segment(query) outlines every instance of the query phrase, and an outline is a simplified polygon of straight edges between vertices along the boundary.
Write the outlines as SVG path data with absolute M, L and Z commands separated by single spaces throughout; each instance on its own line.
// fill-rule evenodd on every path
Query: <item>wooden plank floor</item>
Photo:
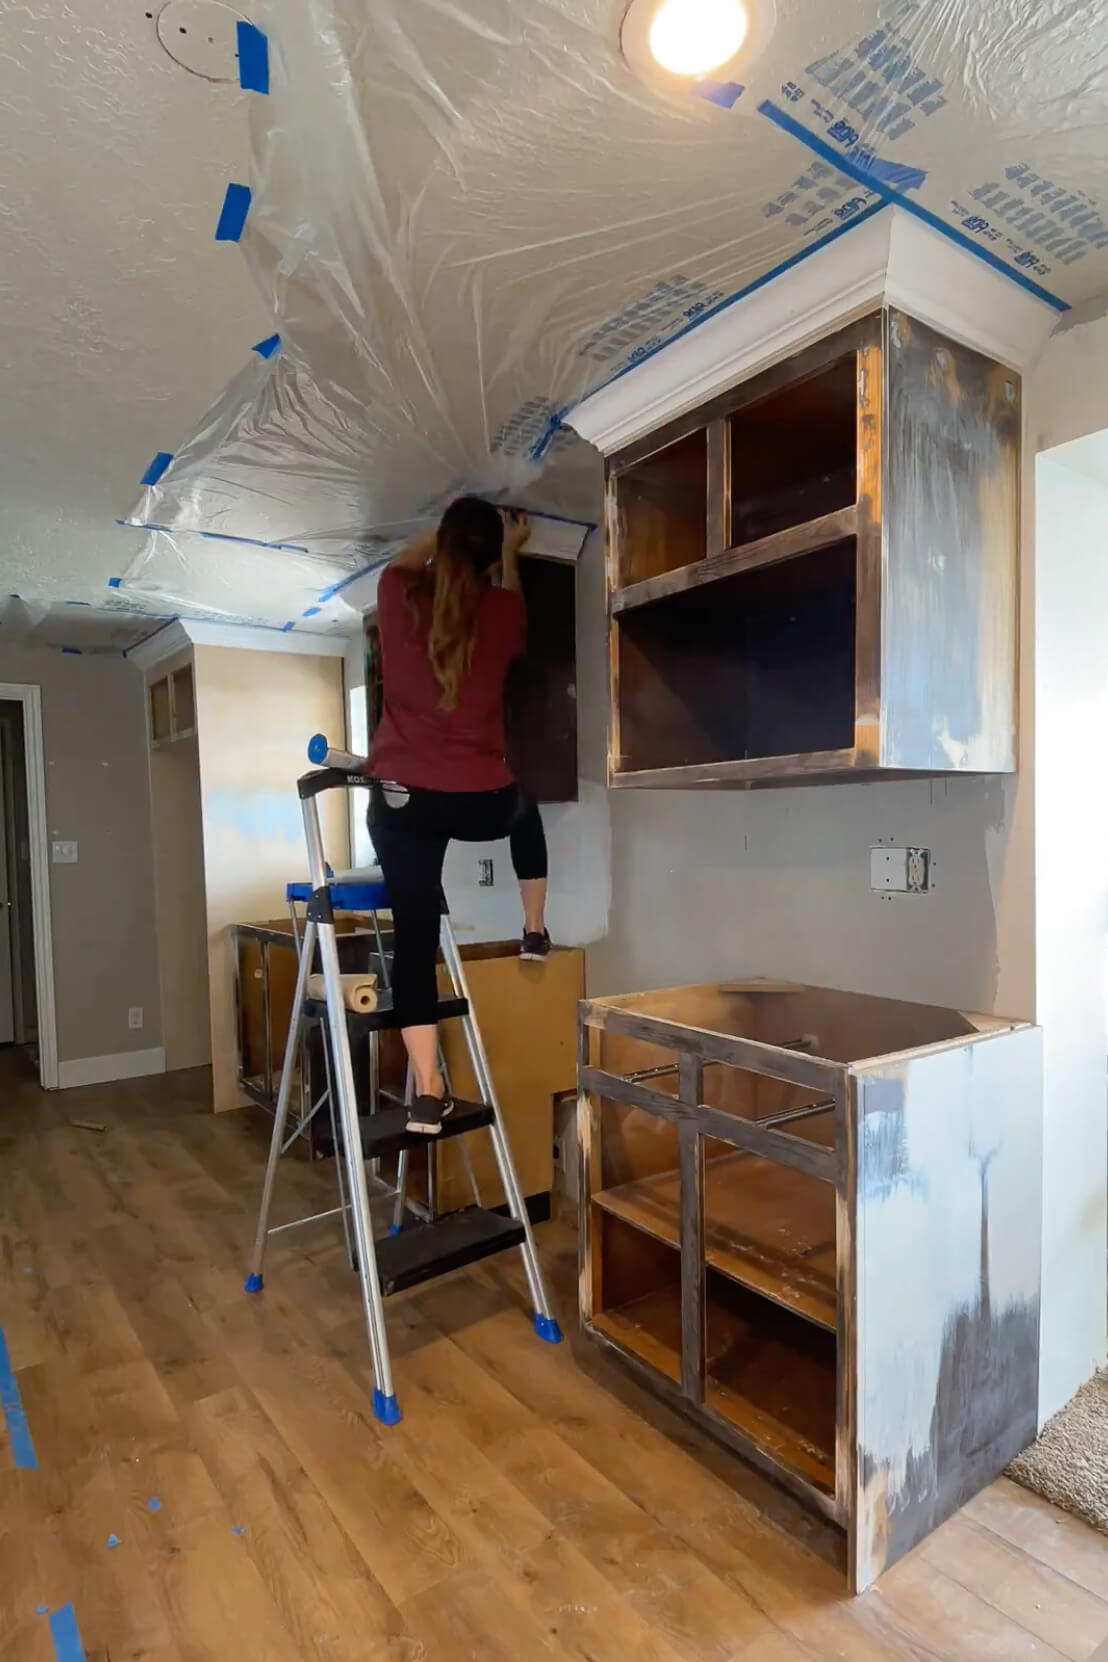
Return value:
M 52 1662 L 48 1610 L 73 1604 L 88 1662 L 729 1662 L 1086 1661 L 1108 1640 L 1108 1542 L 1005 1482 L 1000 1481 L 859 1601 L 846 1598 L 833 1535 L 585 1350 L 543 1347 L 532 1334 L 515 1259 L 492 1261 L 388 1305 L 403 1423 L 386 1431 L 368 1413 L 370 1380 L 356 1287 L 330 1225 L 278 1239 L 260 1299 L 242 1294 L 264 1151 L 265 1131 L 250 1114 L 213 1117 L 204 1110 L 205 1077 L 191 1074 L 43 1097 L 10 1053 L 0 1053 L 0 1317 L 39 1466 L 20 1470 L 0 1430 L 0 1660 Z M 555 1223 L 538 1232 L 564 1326 L 573 1327 L 574 1239 Z M 287 1160 L 282 1175 L 282 1216 L 332 1203 L 330 1168 Z M 103 1120 L 104 1134 L 72 1128 L 71 1117 Z

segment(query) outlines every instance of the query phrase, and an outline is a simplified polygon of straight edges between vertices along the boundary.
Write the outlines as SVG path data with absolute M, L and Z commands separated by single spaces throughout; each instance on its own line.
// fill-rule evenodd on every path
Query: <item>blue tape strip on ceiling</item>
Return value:
M 228 183 L 215 235 L 216 242 L 239 242 L 244 229 L 252 198 L 251 187 L 238 183 Z
M 252 350 L 264 359 L 270 359 L 278 350 L 281 343 L 280 333 L 275 333 L 254 345 Z
M 264 94 L 269 94 L 269 74 L 268 41 L 264 32 L 251 23 L 243 20 L 237 20 L 237 48 L 240 88 Z
M 173 453 L 160 452 L 155 455 L 141 478 L 140 483 L 145 486 L 153 486 L 161 479 L 173 460 Z

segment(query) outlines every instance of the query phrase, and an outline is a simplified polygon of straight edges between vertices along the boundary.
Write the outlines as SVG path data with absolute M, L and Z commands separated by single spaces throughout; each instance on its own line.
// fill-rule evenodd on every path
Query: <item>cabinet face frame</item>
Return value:
M 804 775 L 840 777 L 879 766 L 882 567 L 883 557 L 881 515 L 884 413 L 883 337 L 886 314 L 876 311 L 817 342 L 640 439 L 609 459 L 606 469 L 606 508 L 610 710 L 608 781 L 612 787 L 665 785 L 676 775 L 689 786 L 768 783 Z M 619 480 L 646 460 L 702 428 L 707 432 L 706 560 L 681 570 L 692 588 L 702 578 L 775 562 L 853 534 L 856 544 L 855 697 L 853 745 L 845 749 L 641 770 L 627 769 L 621 747 L 619 693 L 620 628 L 617 619 L 632 589 L 646 590 L 649 581 L 632 586 L 622 583 Z M 853 352 L 856 363 L 856 456 L 854 503 L 804 527 L 787 529 L 745 545 L 732 545 L 732 458 L 730 416 L 830 368 Z

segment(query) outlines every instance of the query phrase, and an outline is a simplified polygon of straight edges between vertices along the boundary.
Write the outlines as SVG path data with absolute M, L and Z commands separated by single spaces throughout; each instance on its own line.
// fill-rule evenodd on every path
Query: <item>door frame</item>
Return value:
M 16 702 L 22 705 L 23 719 L 31 878 L 40 1084 L 47 1090 L 58 1089 L 58 1064 L 47 819 L 45 785 L 45 764 L 40 686 L 0 682 L 0 700 Z

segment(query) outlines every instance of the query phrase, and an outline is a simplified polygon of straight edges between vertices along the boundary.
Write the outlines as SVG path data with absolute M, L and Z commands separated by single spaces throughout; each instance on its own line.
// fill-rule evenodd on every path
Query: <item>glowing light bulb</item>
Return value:
M 692 77 L 705 74 L 727 62 L 740 50 L 748 31 L 748 12 L 740 0 L 663 0 L 652 18 L 648 34 L 649 50 L 659 66 L 673 74 Z

